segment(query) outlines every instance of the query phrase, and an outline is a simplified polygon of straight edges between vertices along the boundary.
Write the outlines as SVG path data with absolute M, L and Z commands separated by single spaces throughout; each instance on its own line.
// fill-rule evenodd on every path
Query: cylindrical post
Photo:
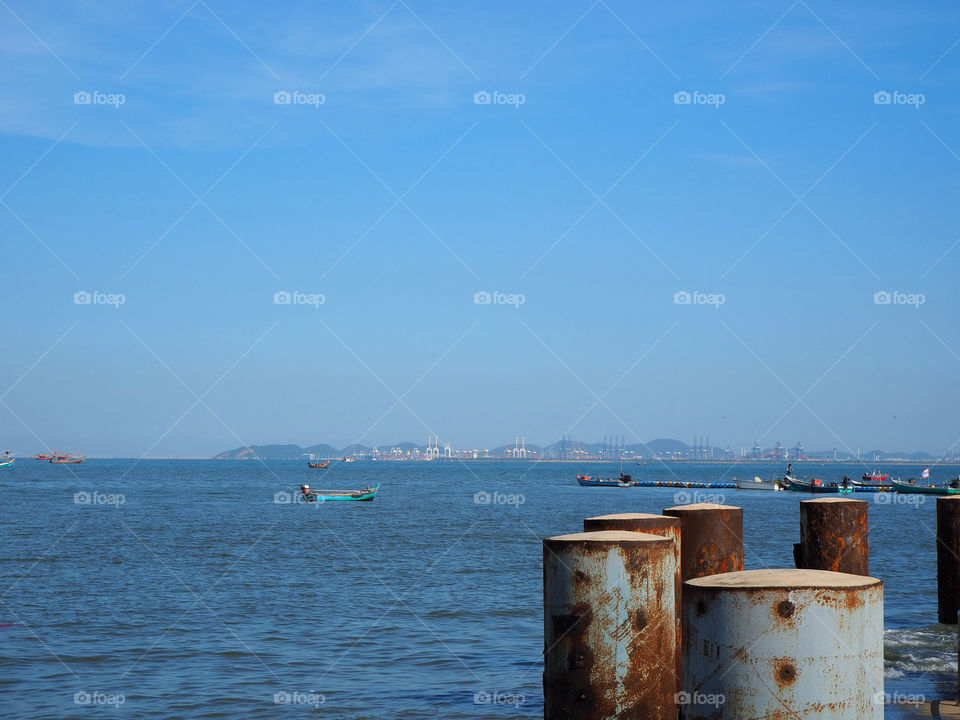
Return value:
M 699 578 L 683 583 L 684 641 L 682 715 L 685 720 L 725 719 L 748 720 L 788 716 L 812 720 L 881 720 L 884 715 L 883 690 L 883 584 L 876 578 L 817 570 L 750 570 Z
M 937 497 L 937 570 L 938 592 L 938 621 L 943 624 L 957 624 L 957 613 L 960 608 L 960 496 Z
M 584 532 L 615 530 L 613 531 L 643 532 L 673 539 L 676 568 L 675 577 L 675 610 L 676 632 L 676 682 L 678 692 L 681 678 L 681 636 L 682 624 L 680 598 L 680 592 L 682 580 L 680 572 L 681 537 L 680 532 L 681 521 L 677 518 L 668 516 L 644 513 L 624 513 L 592 517 L 584 520 Z
M 675 655 L 674 596 L 675 557 L 671 539 L 640 532 L 608 531 L 555 536 L 544 540 L 544 720 L 596 720 L 616 718 L 626 720 L 676 720 L 674 662 Z
M 697 503 L 666 508 L 662 514 L 679 518 L 681 522 L 681 576 L 684 581 L 703 576 L 744 570 L 743 519 L 743 508 L 711 503 Z
M 826 570 L 865 576 L 869 575 L 868 502 L 846 498 L 819 498 L 800 502 L 801 543 L 795 553 L 795 564 L 798 569 Z

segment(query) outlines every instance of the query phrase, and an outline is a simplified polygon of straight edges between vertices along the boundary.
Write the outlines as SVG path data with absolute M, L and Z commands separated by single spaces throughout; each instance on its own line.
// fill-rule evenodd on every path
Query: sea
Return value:
M 617 512 L 654 512 L 683 502 L 720 502 L 744 507 L 746 568 L 792 568 L 802 493 L 658 488 L 582 488 L 574 475 L 617 476 L 619 464 L 536 462 L 334 462 L 328 470 L 309 470 L 303 462 L 88 459 L 83 465 L 58 465 L 22 458 L 0 473 L 0 718 L 89 718 L 94 707 L 100 717 L 161 718 L 542 718 L 542 538 L 581 530 L 584 517 Z M 957 628 L 937 624 L 935 497 L 857 495 L 870 503 L 871 573 L 885 581 L 885 690 L 891 700 L 886 717 L 908 717 L 898 699 L 946 699 L 957 694 Z M 783 474 L 781 465 L 662 464 L 624 465 L 635 479 L 705 481 Z M 341 490 L 382 484 L 375 502 L 300 503 L 296 491 L 302 483 Z M 832 480 L 868 469 L 846 465 L 795 464 L 795 473 Z M 935 466 L 933 479 L 945 481 L 960 474 L 960 467 Z M 885 467 L 896 476 L 919 476 L 922 466 Z

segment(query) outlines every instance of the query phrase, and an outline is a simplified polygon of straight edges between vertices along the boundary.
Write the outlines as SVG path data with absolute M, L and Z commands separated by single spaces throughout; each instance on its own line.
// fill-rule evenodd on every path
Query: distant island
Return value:
M 894 452 L 872 450 L 858 454 L 840 450 L 806 451 L 800 444 L 788 449 L 779 443 L 770 448 L 764 448 L 755 443 L 749 448 L 744 447 L 735 452 L 730 448 L 714 447 L 703 439 L 696 439 L 691 446 L 677 439 L 662 438 L 645 443 L 625 444 L 619 436 L 608 442 L 589 443 L 565 438 L 546 446 L 531 444 L 518 437 L 498 447 L 459 449 L 432 437 L 426 445 L 409 442 L 378 445 L 353 444 L 342 448 L 323 443 L 304 447 L 294 444 L 269 444 L 244 446 L 219 453 L 213 458 L 219 460 L 291 460 L 347 458 L 361 460 L 477 460 L 604 461 L 637 460 L 719 462 L 791 462 L 815 461 L 826 462 L 900 462 L 904 463 L 957 462 L 959 457 L 937 457 L 925 452 Z

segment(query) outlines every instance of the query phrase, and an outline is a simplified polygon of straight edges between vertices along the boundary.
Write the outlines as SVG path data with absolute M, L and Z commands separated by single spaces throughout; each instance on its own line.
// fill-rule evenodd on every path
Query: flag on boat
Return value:
M 922 472 L 922 478 L 927 479 L 929 479 L 930 475 L 930 471 L 929 467 L 925 468 Z

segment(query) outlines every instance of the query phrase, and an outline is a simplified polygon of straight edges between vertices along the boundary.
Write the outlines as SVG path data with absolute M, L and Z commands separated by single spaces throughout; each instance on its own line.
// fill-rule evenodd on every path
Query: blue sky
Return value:
M 48 447 L 119 456 L 207 455 L 250 442 L 386 443 L 437 435 L 457 446 L 493 447 L 520 433 L 531 442 L 621 434 L 629 441 L 708 435 L 718 446 L 802 442 L 809 448 L 943 450 L 957 444 L 960 335 L 953 287 L 960 260 L 959 10 L 952 4 L 695 3 L 555 2 L 394 2 L 286 3 L 275 8 L 248 2 L 8 2 L 0 10 L 0 200 L 6 340 L 0 363 L 0 438 L 22 454 Z M 481 291 L 523 296 L 522 304 L 474 303 Z M 286 291 L 307 302 L 276 305 L 274 294 Z M 874 293 L 901 293 L 878 305 Z

